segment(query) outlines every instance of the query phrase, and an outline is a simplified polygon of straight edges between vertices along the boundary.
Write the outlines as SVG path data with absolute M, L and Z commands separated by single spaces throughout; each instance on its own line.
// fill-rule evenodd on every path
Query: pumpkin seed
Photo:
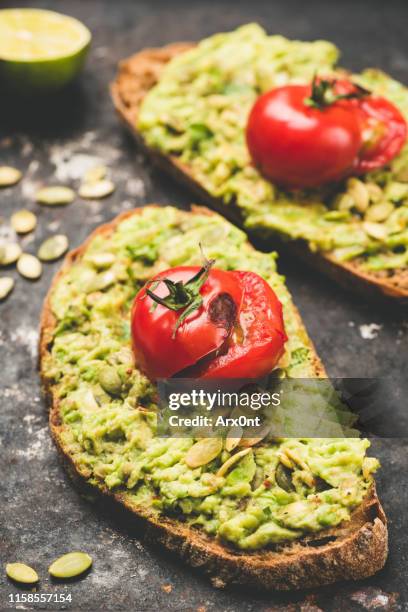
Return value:
M 23 253 L 17 262 L 17 271 L 24 277 L 31 280 L 36 280 L 41 276 L 42 272 L 42 267 L 41 263 L 38 258 L 30 254 Z
M 39 190 L 36 194 L 36 201 L 40 204 L 48 205 L 53 206 L 65 205 L 71 203 L 75 198 L 75 192 L 68 187 L 64 186 L 52 186 L 48 187 L 45 187 Z
M 225 450 L 231 452 L 239 443 L 242 437 L 243 431 L 242 427 L 238 426 L 233 426 L 228 432 L 225 442 Z
M 13 290 L 14 286 L 15 283 L 13 278 L 9 277 L 0 277 L 0 301 L 5 299 L 11 292 Z
M 59 258 L 67 251 L 69 244 L 67 236 L 60 234 L 51 237 L 45 240 L 41 245 L 39 249 L 37 254 L 40 260 L 45 261 L 53 261 Z
M 348 192 L 354 200 L 356 209 L 360 212 L 364 212 L 368 208 L 369 202 L 369 194 L 365 184 L 361 181 L 355 178 L 350 178 L 347 182 L 347 186 Z
M 245 448 L 230 457 L 219 469 L 216 474 L 217 477 L 223 476 L 228 472 L 231 467 L 242 459 L 246 455 L 251 452 L 252 452 L 252 448 Z
M 60 557 L 51 564 L 48 571 L 53 577 L 60 578 L 70 578 L 78 576 L 91 567 L 92 563 L 92 559 L 88 554 L 81 552 L 71 552 Z
M 18 260 L 21 255 L 22 251 L 20 246 L 16 243 L 8 243 L 0 247 L 0 266 L 6 266 L 10 265 L 14 263 Z
M 372 205 L 366 212 L 365 219 L 368 221 L 378 222 L 385 221 L 393 211 L 394 207 L 392 203 L 388 201 L 383 201 Z
M 351 196 L 350 194 L 346 193 L 340 195 L 335 199 L 335 203 L 334 203 L 336 208 L 342 211 L 347 211 L 351 209 L 355 204 L 354 200 Z
M 120 377 L 117 371 L 114 367 L 108 366 L 103 366 L 99 372 L 99 382 L 103 389 L 110 395 L 116 396 L 120 394 L 122 389 L 122 382 Z
M 109 195 L 114 191 L 115 187 L 114 183 L 108 179 L 104 179 L 96 182 L 90 183 L 83 183 L 80 187 L 78 192 L 81 198 L 88 199 L 98 199 L 103 198 Z
M 275 474 L 275 480 L 279 487 L 283 489 L 288 492 L 296 491 L 292 481 L 291 474 L 291 470 L 287 467 L 281 463 L 279 463 L 276 469 Z
M 383 240 L 388 236 L 387 228 L 383 224 L 366 221 L 362 223 L 363 228 L 367 235 L 377 240 Z
M 13 229 L 19 234 L 25 234 L 30 232 L 34 230 L 37 224 L 37 219 L 34 213 L 26 209 L 22 209 L 14 213 L 11 217 L 10 222 Z
M 108 270 L 99 274 L 95 274 L 94 278 L 91 279 L 87 288 L 87 292 L 92 292 L 104 290 L 114 283 L 116 279 L 116 276 L 114 272 L 110 270 Z
M 399 202 L 403 200 L 408 197 L 408 185 L 405 183 L 395 181 L 388 183 L 388 184 L 385 190 L 386 199 L 395 202 Z
M 404 166 L 406 167 L 403 167 L 398 171 L 396 175 L 396 179 L 399 181 L 406 182 L 408 182 L 408 166 Z
M 86 184 L 95 183 L 100 181 L 106 177 L 107 171 L 106 166 L 101 165 L 95 166 L 87 170 L 84 175 L 83 179 L 83 183 Z
M 383 196 L 383 192 L 381 188 L 375 183 L 366 183 L 366 188 L 368 192 L 370 200 L 370 201 L 375 203 L 380 201 L 381 200 Z
M 223 447 L 222 438 L 206 438 L 195 443 L 186 454 L 185 461 L 188 467 L 195 468 L 208 464 L 213 460 L 221 453 Z
M 86 260 L 93 264 L 97 268 L 103 269 L 109 267 L 113 264 L 115 260 L 115 256 L 111 253 L 95 253 L 95 254 L 87 256 Z
M 249 429 L 247 429 L 246 433 L 247 437 L 243 437 L 239 444 L 240 447 L 242 447 L 246 448 L 251 447 L 257 444 L 263 440 L 268 434 L 270 430 L 270 426 L 268 425 L 261 429 L 256 437 L 248 437 Z
M 24 584 L 33 584 L 38 582 L 39 578 L 37 573 L 34 569 L 27 565 L 22 563 L 7 563 L 6 566 L 6 573 L 8 577 L 17 582 Z
M 285 452 L 289 459 L 300 466 L 303 470 L 307 470 L 309 469 L 307 465 L 303 460 L 301 457 L 299 457 L 295 451 L 289 448 L 287 448 Z
M 22 173 L 17 169 L 13 167 L 5 166 L 0 166 L 0 187 L 6 187 L 14 185 L 20 181 L 22 177 Z
M 282 452 L 279 456 L 279 458 L 280 462 L 288 468 L 291 469 L 294 467 L 292 462 L 288 456 L 285 452 Z
M 335 221 L 348 219 L 350 216 L 350 212 L 347 210 L 331 210 L 323 215 L 323 219 L 330 221 Z

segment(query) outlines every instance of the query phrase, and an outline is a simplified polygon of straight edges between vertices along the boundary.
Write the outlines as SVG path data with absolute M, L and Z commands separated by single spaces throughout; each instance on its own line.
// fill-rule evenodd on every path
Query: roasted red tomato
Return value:
M 267 178 L 287 188 L 307 188 L 316 187 L 327 182 L 340 180 L 353 173 L 362 173 L 384 165 L 398 153 L 406 139 L 406 122 L 395 106 L 383 98 L 371 95 L 368 91 L 346 80 L 332 81 L 315 79 L 311 85 L 290 85 L 274 89 L 258 98 L 249 116 L 246 133 L 248 147 L 254 163 Z
M 240 279 L 243 289 L 243 303 L 233 332 L 222 348 L 215 355 L 204 359 L 189 371 L 189 376 L 200 378 L 256 378 L 261 377 L 270 372 L 282 356 L 287 338 L 284 328 L 282 313 L 282 306 L 273 290 L 262 278 L 253 272 L 238 271 L 233 273 Z
M 268 284 L 255 274 L 247 272 L 228 272 L 211 267 L 214 262 L 207 262 L 203 268 L 193 267 L 179 267 L 162 272 L 154 278 L 138 293 L 133 304 L 131 325 L 134 352 L 139 365 L 151 379 L 171 377 L 177 374 L 189 377 L 246 377 L 255 378 L 269 372 L 276 364 L 283 353 L 286 339 L 283 322 L 281 304 Z
M 362 174 L 384 166 L 398 154 L 405 143 L 407 138 L 407 125 L 405 119 L 396 106 L 385 98 L 374 94 L 358 86 L 350 81 L 344 79 L 334 82 L 334 93 L 339 97 L 347 100 L 358 115 L 362 137 L 362 144 L 353 165 L 353 174 Z
M 361 100 L 359 107 L 363 143 L 354 167 L 356 173 L 361 174 L 372 171 L 385 165 L 397 155 L 407 140 L 407 125 L 405 119 L 396 107 L 384 97 L 370 96 Z

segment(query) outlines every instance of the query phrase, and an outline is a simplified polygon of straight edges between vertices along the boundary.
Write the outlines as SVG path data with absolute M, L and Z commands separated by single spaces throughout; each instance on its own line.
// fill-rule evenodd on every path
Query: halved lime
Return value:
M 30 94 L 35 91 L 44 92 L 60 89 L 72 80 L 83 65 L 91 40 L 91 33 L 81 22 L 71 17 L 47 10 L 46 9 L 0 9 L 0 78 L 9 89 Z

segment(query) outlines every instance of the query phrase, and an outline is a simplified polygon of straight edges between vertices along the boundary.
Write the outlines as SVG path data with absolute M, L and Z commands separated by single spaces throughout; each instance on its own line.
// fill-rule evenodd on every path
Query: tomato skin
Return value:
M 189 378 L 257 378 L 269 373 L 276 365 L 283 353 L 286 340 L 281 303 L 267 282 L 255 273 L 243 271 L 225 271 L 213 268 L 199 290 L 203 303 L 182 322 L 174 334 L 175 326 L 181 313 L 156 302 L 146 293 L 148 286 L 141 289 L 134 300 L 131 316 L 131 325 L 133 348 L 138 365 L 152 380 L 178 375 Z M 201 268 L 184 266 L 167 270 L 157 275 L 149 284 L 155 295 L 164 298 L 169 294 L 164 281 L 157 285 L 153 281 L 165 278 L 175 282 L 187 283 Z M 224 301 L 221 310 L 217 307 L 227 298 L 227 310 Z
M 351 170 L 362 143 L 359 119 L 352 106 L 346 101 L 337 102 L 324 108 L 313 108 L 304 103 L 312 94 L 312 85 L 290 85 L 274 89 L 260 96 L 251 110 L 247 125 L 246 136 L 248 148 L 254 163 L 267 178 L 278 184 L 288 188 L 305 188 L 316 187 L 324 183 L 341 179 Z
M 233 271 L 233 275 L 240 279 L 243 289 L 243 301 L 239 317 L 240 333 L 234 332 L 227 341 L 226 351 L 216 357 L 206 360 L 189 370 L 188 376 L 207 379 L 222 378 L 259 378 L 271 372 L 284 353 L 284 345 L 287 340 L 283 321 L 282 306 L 275 293 L 266 281 L 253 272 L 241 271 Z
M 407 124 L 402 114 L 391 102 L 380 96 L 370 96 L 361 100 L 358 106 L 360 117 L 361 129 L 363 136 L 363 144 L 354 165 L 354 173 L 361 174 L 370 172 L 385 165 L 399 153 L 407 139 Z
M 208 314 L 214 299 L 221 294 L 228 294 L 232 299 L 238 313 L 242 300 L 242 289 L 238 279 L 228 272 L 217 269 L 212 269 L 207 280 L 199 291 L 204 301 L 199 309 L 189 315 L 174 334 L 175 327 L 181 311 L 174 311 L 154 302 L 146 293 L 146 287 L 142 288 L 135 298 L 131 315 L 131 327 L 133 348 L 138 365 L 151 379 L 166 378 L 195 363 L 200 359 L 219 348 L 229 336 L 232 328 L 212 321 Z M 183 266 L 160 272 L 152 281 L 165 277 L 176 282 L 180 281 L 187 282 L 201 269 L 195 266 Z M 165 297 L 169 292 L 162 281 L 153 291 L 160 297 Z

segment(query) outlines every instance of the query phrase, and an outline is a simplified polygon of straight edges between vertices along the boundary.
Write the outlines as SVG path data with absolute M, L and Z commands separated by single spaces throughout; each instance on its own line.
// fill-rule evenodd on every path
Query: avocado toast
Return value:
M 171 207 L 150 206 L 124 214 L 94 232 L 83 246 L 69 254 L 54 280 L 43 309 L 40 346 L 42 380 L 50 405 L 50 425 L 54 440 L 73 473 L 104 494 L 110 495 L 144 522 L 149 535 L 212 578 L 214 585 L 243 584 L 269 589 L 298 589 L 369 576 L 382 567 L 387 555 L 387 522 L 376 495 L 372 474 L 377 466 L 376 460 L 365 456 L 368 441 L 360 439 L 288 439 L 257 443 L 221 477 L 217 471 L 235 454 L 225 450 L 203 467 L 192 469 L 185 464 L 186 453 L 196 442 L 190 438 L 155 438 L 156 411 L 154 386 L 136 367 L 130 346 L 129 313 L 134 294 L 152 275 L 170 266 L 197 263 L 200 256 L 197 246 L 200 242 L 208 256 L 216 258 L 219 268 L 255 270 L 272 286 L 283 305 L 288 341 L 286 362 L 280 367 L 283 376 L 304 378 L 326 376 L 323 368 L 275 265 L 275 255 L 258 253 L 246 242 L 244 234 L 222 218 L 201 208 L 186 213 Z M 276 475 L 284 461 L 292 483 L 288 485 Z
M 248 113 L 258 94 L 281 84 L 307 82 L 315 73 L 336 75 L 345 73 L 335 67 L 339 51 L 330 43 L 321 40 L 311 43 L 287 40 L 279 36 L 268 37 L 258 25 L 250 24 L 230 33 L 216 35 L 196 45 L 179 43 L 159 49 L 147 49 L 122 62 L 112 90 L 115 105 L 126 125 L 160 164 L 190 186 L 213 207 L 248 231 L 265 239 L 278 236 L 298 255 L 343 282 L 377 295 L 387 295 L 404 302 L 408 296 L 407 222 L 408 216 L 408 146 L 387 166 L 360 178 L 334 184 L 324 189 L 305 192 L 285 192 L 264 179 L 251 164 L 245 142 L 244 131 Z M 368 70 L 352 78 L 363 86 L 386 97 L 394 103 L 404 115 L 408 117 L 408 93 L 405 87 L 379 71 Z

